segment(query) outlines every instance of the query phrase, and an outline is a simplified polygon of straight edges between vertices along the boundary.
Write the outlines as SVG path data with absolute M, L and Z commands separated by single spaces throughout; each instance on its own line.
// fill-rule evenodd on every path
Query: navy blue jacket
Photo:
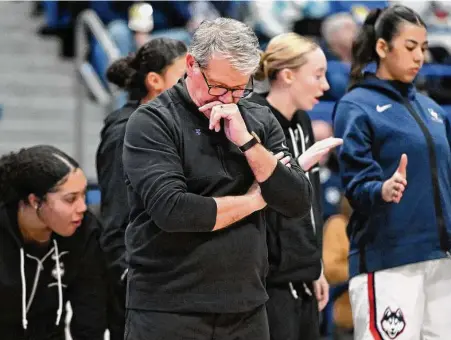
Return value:
M 343 97 L 336 106 L 333 119 L 336 137 L 343 138 L 344 144 L 338 151 L 340 171 L 345 194 L 354 209 L 348 228 L 348 233 L 351 244 L 349 261 L 351 277 L 363 272 L 371 272 L 444 257 L 449 248 L 449 237 L 451 226 L 451 153 L 450 149 L 451 131 L 450 122 L 443 109 L 431 99 L 417 92 L 414 86 L 382 80 L 370 75 Z M 381 192 L 383 182 L 390 178 L 396 170 L 403 152 L 408 155 L 407 178 L 407 187 L 399 204 L 387 203 L 382 199 Z

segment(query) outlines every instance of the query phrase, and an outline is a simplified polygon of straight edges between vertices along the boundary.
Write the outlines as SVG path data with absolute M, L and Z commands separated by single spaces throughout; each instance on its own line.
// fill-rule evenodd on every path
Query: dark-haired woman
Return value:
M 43 340 L 65 340 L 65 306 L 69 300 L 73 311 L 70 331 L 74 340 L 102 340 L 106 329 L 106 301 L 103 258 L 98 241 L 99 228 L 94 216 L 86 210 L 85 197 L 87 180 L 83 172 L 72 158 L 54 147 L 46 146 L 34 146 L 0 158 L 0 339 L 5 340 L 20 340 L 24 339 Z
M 117 299 L 110 299 L 114 305 L 110 308 L 119 319 L 114 316 L 110 326 L 110 332 L 113 340 L 123 338 L 125 308 L 125 287 L 124 282 L 126 270 L 124 236 L 128 221 L 129 209 L 126 186 L 123 172 L 122 153 L 125 128 L 129 118 L 138 106 L 151 100 L 162 92 L 176 84 L 185 72 L 185 57 L 187 49 L 183 42 L 167 38 L 156 38 L 141 46 L 136 55 L 121 59 L 113 63 L 107 70 L 107 77 L 109 81 L 126 90 L 129 95 L 129 100 L 125 106 L 107 116 L 104 127 L 101 133 L 101 141 L 97 153 L 97 171 L 99 184 L 101 192 L 101 214 L 103 225 L 101 240 L 102 247 L 106 254 L 114 295 Z
M 414 80 L 423 64 L 428 43 L 425 24 L 417 13 L 404 6 L 396 6 L 371 12 L 354 44 L 351 74 L 352 84 L 350 90 L 337 104 L 334 121 L 335 133 L 344 140 L 339 156 L 341 175 L 346 195 L 354 210 L 348 228 L 350 240 L 349 270 L 351 279 L 349 288 L 354 320 L 356 339 L 448 339 L 451 333 L 451 262 L 449 258 L 451 221 L 451 125 L 443 109 L 431 99 L 415 91 Z M 378 65 L 375 74 L 361 73 L 367 64 L 373 62 Z

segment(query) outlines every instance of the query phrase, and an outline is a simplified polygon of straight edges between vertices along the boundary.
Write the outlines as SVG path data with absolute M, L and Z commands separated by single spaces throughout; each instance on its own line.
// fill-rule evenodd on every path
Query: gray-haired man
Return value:
M 137 110 L 132 116 L 127 126 L 124 150 L 124 165 L 131 209 L 130 224 L 126 233 L 126 244 L 129 257 L 129 268 L 127 302 L 126 340 L 230 339 L 269 340 L 265 303 L 267 299 L 264 282 L 267 271 L 266 233 L 262 210 L 267 205 L 287 216 L 305 215 L 310 210 L 311 194 L 310 184 L 295 161 L 284 165 L 290 158 L 284 145 L 284 135 L 277 121 L 268 109 L 243 99 L 251 90 L 250 76 L 258 67 L 259 55 L 257 38 L 250 28 L 236 20 L 219 18 L 211 22 L 204 22 L 195 33 L 186 61 L 187 77 L 155 100 Z

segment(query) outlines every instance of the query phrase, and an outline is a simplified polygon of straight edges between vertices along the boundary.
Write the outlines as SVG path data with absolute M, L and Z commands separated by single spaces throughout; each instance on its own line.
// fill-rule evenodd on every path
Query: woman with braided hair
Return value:
M 41 145 L 23 149 L 0 158 L 0 332 L 2 340 L 21 340 L 30 339 L 61 340 L 65 339 L 65 306 L 69 300 L 73 311 L 70 329 L 73 340 L 102 340 L 106 329 L 106 300 L 104 275 L 104 263 L 98 240 L 98 225 L 94 216 L 88 212 L 85 202 L 87 179 L 75 160 L 56 148 L 49 146 Z

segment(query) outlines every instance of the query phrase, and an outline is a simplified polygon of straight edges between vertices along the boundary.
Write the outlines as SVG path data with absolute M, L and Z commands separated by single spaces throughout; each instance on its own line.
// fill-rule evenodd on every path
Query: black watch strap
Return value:
M 239 147 L 240 151 L 244 153 L 245 152 L 257 144 L 261 142 L 260 141 L 258 137 L 255 133 L 252 133 L 252 139 L 247 142 L 243 145 Z

